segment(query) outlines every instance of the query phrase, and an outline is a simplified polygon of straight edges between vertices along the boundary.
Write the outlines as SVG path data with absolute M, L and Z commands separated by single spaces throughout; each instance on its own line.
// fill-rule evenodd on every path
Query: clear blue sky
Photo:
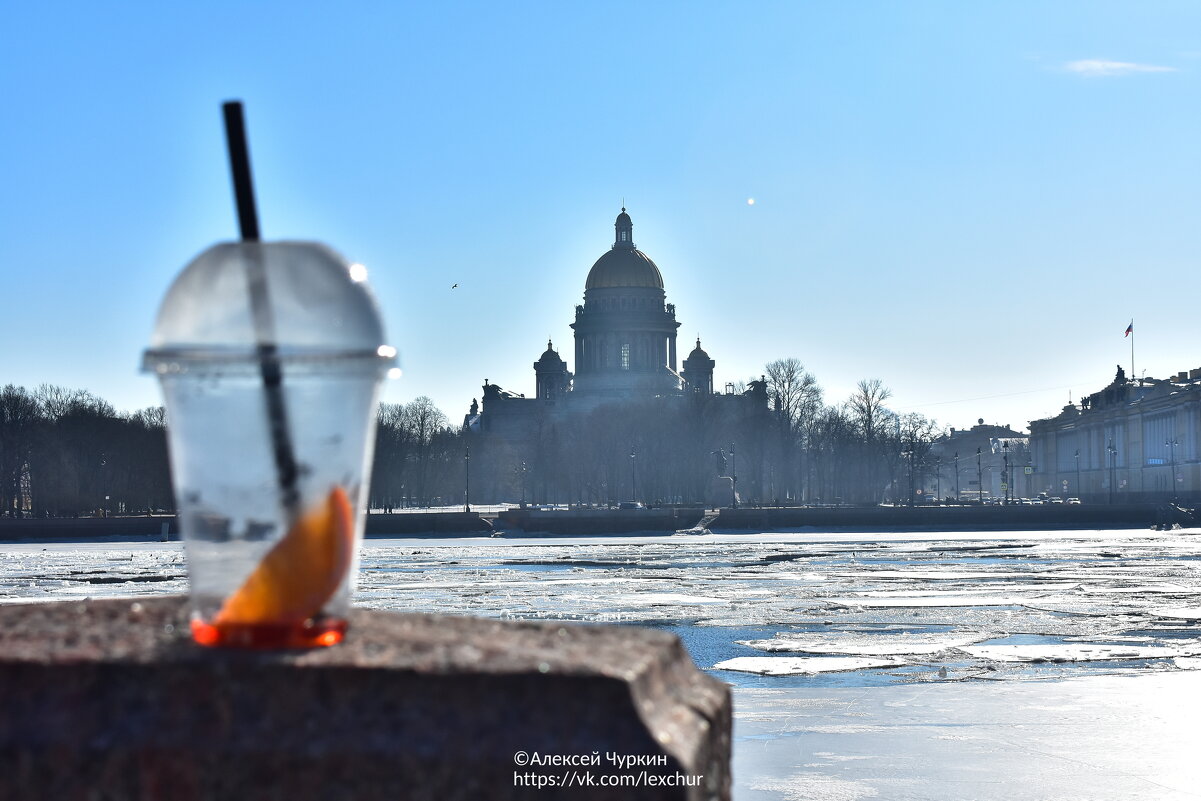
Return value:
M 961 427 L 979 418 L 1021 426 L 1106 383 L 1131 354 L 1122 332 L 1135 317 L 1137 372 L 1155 376 L 1201 366 L 1195 310 L 1201 250 L 1201 7 L 1198 3 L 1017 2 L 771 3 L 320 3 L 272 2 L 8 4 L 0 28 L 0 74 L 7 112 L 0 134 L 1 383 L 54 383 L 93 390 L 126 410 L 158 403 L 158 387 L 136 369 L 159 301 L 174 274 L 197 252 L 236 233 L 218 109 L 223 99 L 245 100 L 265 238 L 319 239 L 368 266 L 406 372 L 385 393 L 392 402 L 427 394 L 458 420 L 486 378 L 518 392 L 533 392 L 533 363 L 551 336 L 571 364 L 571 323 L 589 267 L 613 240 L 612 222 L 624 198 L 635 223 L 635 242 L 660 265 L 687 350 L 697 332 L 717 364 L 717 384 L 756 377 L 772 358 L 798 357 L 837 402 L 862 378 L 878 377 L 894 390 L 894 405 Z

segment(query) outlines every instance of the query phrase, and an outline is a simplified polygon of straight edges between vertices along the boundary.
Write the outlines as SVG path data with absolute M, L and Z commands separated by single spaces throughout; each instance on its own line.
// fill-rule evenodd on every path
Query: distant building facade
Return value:
M 1081 400 L 1079 404 L 1068 404 L 1056 417 L 1030 422 L 1031 446 L 1039 491 L 1082 497 L 1086 502 L 1131 502 L 1179 500 L 1193 504 L 1201 500 L 1201 369 L 1182 372 L 1170 378 L 1129 380 L 1120 366 L 1111 384 Z
M 969 501 L 1004 499 L 1007 491 L 1011 499 L 1035 496 L 1034 467 L 1027 436 L 1005 425 L 985 424 L 982 418 L 969 429 L 950 429 L 949 433 L 935 440 L 930 448 L 935 470 L 927 477 L 925 493 L 935 493 L 939 497 Z

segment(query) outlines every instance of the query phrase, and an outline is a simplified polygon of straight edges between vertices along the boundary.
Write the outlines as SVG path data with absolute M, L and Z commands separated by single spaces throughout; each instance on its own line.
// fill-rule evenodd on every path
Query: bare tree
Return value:
M 885 458 L 891 472 L 897 480 L 904 479 L 904 484 L 898 483 L 897 499 L 912 505 L 915 499 L 916 489 L 924 485 L 925 476 L 932 471 L 931 449 L 934 441 L 942 432 L 935 421 L 918 413 L 907 413 L 896 418 L 895 434 L 885 439 Z
M 409 455 L 411 450 L 411 437 L 405 425 L 404 405 L 381 403 L 377 410 L 376 432 L 374 459 L 369 496 L 369 508 L 377 508 L 389 513 L 403 503 Z
M 813 375 L 805 370 L 803 364 L 794 357 L 774 361 L 766 365 L 767 389 L 778 431 L 773 447 L 768 446 L 768 453 L 771 494 L 775 499 L 786 497 L 801 498 L 804 494 L 805 460 L 804 433 L 821 407 L 822 391 Z
M 404 423 L 413 436 L 416 442 L 427 446 L 437 432 L 449 427 L 449 422 L 445 414 L 439 410 L 430 398 L 426 396 L 420 396 L 410 403 L 404 406 Z
M 896 416 L 883 405 L 893 395 L 879 379 L 864 379 L 859 381 L 847 404 L 861 437 L 862 447 L 859 455 L 860 469 L 863 480 L 863 499 L 875 502 L 881 501 L 890 482 L 883 482 L 881 474 L 886 465 L 881 463 L 884 455 L 883 438 L 886 434 L 885 422 Z
M 403 418 L 405 427 L 408 431 L 415 446 L 417 463 L 416 468 L 416 494 L 421 505 L 429 505 L 432 496 L 430 483 L 432 446 L 437 435 L 441 432 L 449 428 L 449 422 L 445 414 L 440 411 L 429 397 L 421 396 L 404 406 Z
M 790 431 L 800 431 L 821 406 L 822 391 L 814 376 L 805 370 L 803 364 L 796 358 L 788 358 L 774 361 L 766 365 L 766 375 L 769 395 L 782 420 L 788 425 Z
M 870 442 L 875 440 L 879 434 L 880 425 L 885 416 L 886 409 L 884 404 L 892 395 L 891 391 L 885 387 L 880 379 L 863 379 L 858 382 L 856 389 L 848 401 L 848 406 L 865 439 Z

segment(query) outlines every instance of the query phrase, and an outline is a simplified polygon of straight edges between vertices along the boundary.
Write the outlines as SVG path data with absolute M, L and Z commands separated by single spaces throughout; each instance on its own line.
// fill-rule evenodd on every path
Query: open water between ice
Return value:
M 368 539 L 362 549 L 357 604 L 371 608 L 511 618 L 657 626 L 679 635 L 699 666 L 735 687 L 735 798 L 1201 798 L 1195 755 L 1201 736 L 1201 530 L 1076 532 L 872 533 L 790 533 L 564 538 Z M 0 599 L 6 602 L 185 592 L 186 578 L 182 547 L 175 543 L 114 543 L 0 545 Z M 1042 733 L 1039 748 L 1030 751 L 1030 730 Z

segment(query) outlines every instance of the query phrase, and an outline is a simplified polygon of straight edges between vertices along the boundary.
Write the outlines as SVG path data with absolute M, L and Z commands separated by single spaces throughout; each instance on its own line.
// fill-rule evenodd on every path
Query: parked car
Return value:
M 1068 498 L 1064 503 L 1068 505 L 1081 505 L 1081 499 L 1072 497 L 1074 498 Z
M 629 502 L 621 502 L 619 505 L 619 509 L 624 510 L 640 510 L 646 508 L 645 504 L 641 502 L 631 501 Z

